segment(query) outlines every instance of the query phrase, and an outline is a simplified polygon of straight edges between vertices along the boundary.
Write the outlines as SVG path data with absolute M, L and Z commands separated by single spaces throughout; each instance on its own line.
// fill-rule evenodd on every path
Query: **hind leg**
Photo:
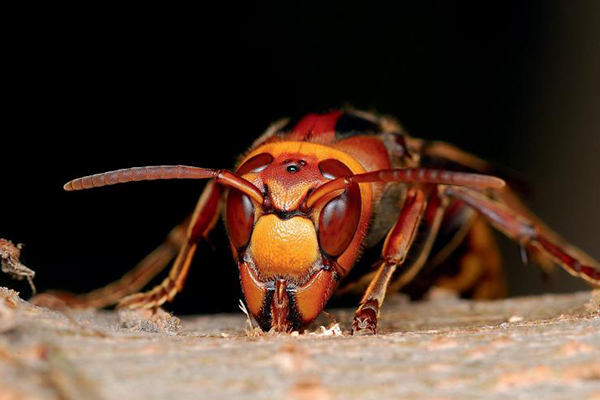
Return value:
M 508 186 L 493 192 L 492 197 L 537 226 L 539 230 L 544 232 L 547 237 L 554 241 L 561 241 L 562 239 L 540 220 L 524 203 L 518 194 L 527 194 L 531 192 L 531 186 L 513 172 L 500 168 L 476 156 L 447 143 L 438 141 L 427 141 L 411 138 L 410 144 L 419 151 L 426 160 L 425 164 L 439 167 L 483 173 L 499 176 L 508 181 Z M 552 259 L 537 248 L 533 247 L 528 249 L 528 257 L 546 272 L 550 271 L 554 265 Z
M 172 298 L 182 287 L 197 241 L 206 236 L 215 224 L 218 216 L 221 189 L 215 182 L 211 181 L 207 185 L 191 218 L 174 228 L 167 237 L 166 241 L 157 248 L 120 279 L 94 291 L 78 295 L 66 292 L 50 291 L 41 294 L 31 299 L 34 304 L 51 308 L 69 307 L 74 308 L 101 308 L 116 304 L 121 301 L 125 301 L 124 305 L 128 308 L 144 307 L 145 304 L 151 303 L 148 308 L 154 307 L 158 303 L 163 304 L 168 298 Z M 176 256 L 178 256 L 169 276 L 162 283 L 148 293 L 141 293 L 132 295 L 140 290 L 168 266 Z M 163 298 L 164 290 L 168 289 L 167 298 Z
M 493 226 L 518 243 L 526 250 L 536 250 L 562 267 L 569 273 L 587 281 L 594 286 L 600 286 L 600 265 L 596 261 L 579 249 L 566 242 L 543 224 L 537 224 L 534 219 L 530 219 L 526 216 L 511 208 L 502 202 L 496 201 L 474 190 L 454 187 L 448 187 L 446 193 L 451 196 L 462 201 L 479 212 Z
M 450 290 L 475 299 L 491 299 L 505 297 L 507 293 L 507 285 L 505 272 L 503 268 L 499 249 L 490 227 L 481 217 L 477 217 L 474 221 L 462 244 L 447 263 L 456 263 L 458 272 L 451 276 L 442 276 L 436 280 L 435 286 Z M 444 264 L 439 268 L 444 269 Z
M 163 243 L 143 259 L 130 271 L 125 274 L 122 278 L 103 287 L 87 293 L 79 294 L 57 291 L 49 291 L 36 296 L 31 300 L 33 304 L 50 308 L 68 307 L 73 308 L 104 308 L 115 304 L 124 297 L 140 290 L 168 266 L 169 262 L 176 256 L 179 249 L 183 244 L 188 223 L 187 221 L 173 228 L 164 243 Z

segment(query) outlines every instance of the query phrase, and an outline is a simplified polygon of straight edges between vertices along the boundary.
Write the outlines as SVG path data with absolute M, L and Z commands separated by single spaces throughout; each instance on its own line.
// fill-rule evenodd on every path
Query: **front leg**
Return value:
M 191 221 L 187 228 L 186 236 L 168 276 L 158 285 L 149 291 L 135 294 L 125 297 L 118 303 L 118 307 L 126 309 L 157 308 L 167 301 L 171 301 L 178 292 L 182 289 L 199 240 L 205 237 L 214 226 L 218 218 L 220 208 L 222 188 L 216 181 L 210 181 L 203 193 L 192 216 Z
M 356 335 L 373 334 L 377 333 L 377 325 L 379 310 L 384 300 L 387 288 L 391 278 L 398 265 L 402 264 L 414 239 L 419 225 L 427 207 L 426 195 L 421 188 L 411 188 L 408 193 L 398 220 L 386 238 L 382 253 L 382 263 L 377 273 L 367 289 L 355 314 L 352 326 L 352 333 Z

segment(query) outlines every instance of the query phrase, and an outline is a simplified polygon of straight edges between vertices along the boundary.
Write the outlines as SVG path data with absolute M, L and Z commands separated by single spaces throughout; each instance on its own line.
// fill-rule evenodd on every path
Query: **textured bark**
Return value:
M 479 397 L 506 399 L 600 399 L 600 294 L 591 292 L 522 298 L 490 302 L 463 301 L 446 295 L 435 296 L 428 302 L 411 303 L 391 295 L 381 311 L 381 334 L 375 337 L 350 337 L 348 333 L 353 313 L 351 309 L 332 311 L 342 330 L 316 327 L 310 333 L 279 335 L 265 334 L 249 329 L 244 314 L 177 318 L 165 313 L 156 314 L 79 311 L 57 312 L 35 307 L 20 299 L 16 292 L 1 288 L 0 293 L 0 399 L 318 399 L 466 399 Z M 327 317 L 317 322 L 328 324 Z

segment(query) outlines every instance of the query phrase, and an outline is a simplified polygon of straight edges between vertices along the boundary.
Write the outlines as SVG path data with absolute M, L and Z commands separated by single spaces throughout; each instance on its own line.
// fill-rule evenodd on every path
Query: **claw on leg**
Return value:
M 426 194 L 421 189 L 411 189 L 407 194 L 404 207 L 396 223 L 386 238 L 382 253 L 382 263 L 361 301 L 361 305 L 356 312 L 352 326 L 353 335 L 377 334 L 377 321 L 380 307 L 384 300 L 387 289 L 393 274 L 397 267 L 403 265 L 407 253 L 413 242 L 420 224 L 426 211 L 428 202 Z M 435 220 L 427 223 L 438 226 L 440 213 L 432 211 L 438 209 L 440 203 L 434 200 L 430 202 L 432 214 L 436 215 Z M 430 199 L 437 199 L 437 191 L 434 195 L 430 195 Z
M 377 300 L 370 300 L 365 303 L 356 311 L 352 325 L 352 335 L 374 335 L 377 333 L 378 317 L 379 308 Z

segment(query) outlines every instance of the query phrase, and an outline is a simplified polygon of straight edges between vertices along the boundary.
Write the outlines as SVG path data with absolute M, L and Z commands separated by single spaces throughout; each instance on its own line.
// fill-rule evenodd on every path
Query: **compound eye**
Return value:
M 241 191 L 231 188 L 227 197 L 226 212 L 226 223 L 230 239 L 235 247 L 239 248 L 247 245 L 249 241 L 253 228 L 255 217 L 255 210 L 251 199 Z M 261 153 L 245 161 L 236 171 L 237 175 L 243 175 L 249 173 L 257 173 L 262 171 L 270 165 L 274 159 L 272 155 L 268 153 Z
M 254 220 L 254 206 L 250 198 L 239 190 L 231 189 L 228 195 L 226 207 L 226 221 L 229 234 L 233 244 L 237 248 L 247 245 L 253 228 Z
M 336 257 L 342 254 L 348 247 L 355 235 L 361 215 L 361 196 L 359 187 L 357 183 L 353 183 L 345 192 L 332 199 L 322 208 L 319 218 L 319 243 L 323 252 L 329 256 Z M 345 165 L 338 160 L 331 159 L 320 162 L 319 166 L 321 173 L 328 179 L 334 179 L 341 176 L 352 175 L 352 171 Z

